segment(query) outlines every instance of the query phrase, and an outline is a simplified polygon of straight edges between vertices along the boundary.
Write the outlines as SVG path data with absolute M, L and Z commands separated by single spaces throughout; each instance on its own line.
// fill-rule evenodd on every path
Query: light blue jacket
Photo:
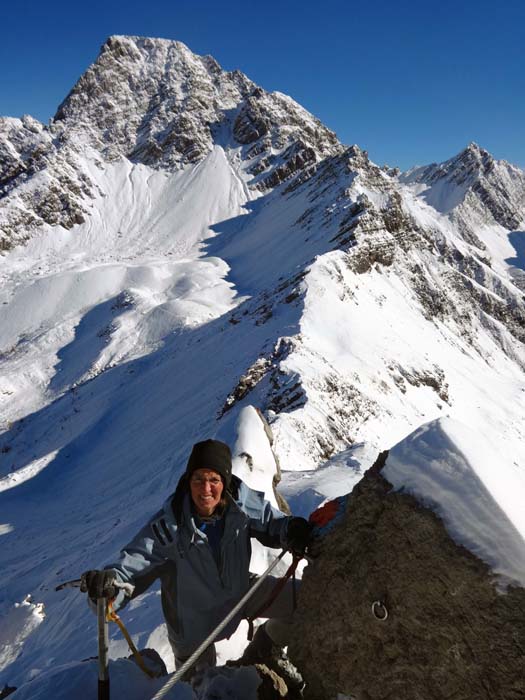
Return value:
M 168 499 L 162 508 L 121 552 L 118 561 L 105 568 L 115 570 L 120 580 L 136 586 L 133 598 L 143 592 L 155 579 L 160 578 L 162 604 L 170 641 L 180 657 L 189 656 L 223 619 L 246 592 L 250 584 L 249 566 L 251 554 L 250 538 L 255 537 L 267 546 L 285 547 L 288 522 L 290 518 L 272 507 L 262 493 L 251 489 L 239 479 L 238 497 L 234 500 L 228 495 L 229 500 L 225 513 L 224 533 L 221 542 L 219 561 L 217 565 L 206 535 L 195 525 L 189 493 L 185 495 L 182 505 L 181 524 L 178 528 L 173 509 L 173 496 Z M 231 635 L 242 618 L 241 612 L 225 629 L 217 639 L 223 639 Z M 129 600 L 121 590 L 114 604 L 115 609 L 122 608 Z

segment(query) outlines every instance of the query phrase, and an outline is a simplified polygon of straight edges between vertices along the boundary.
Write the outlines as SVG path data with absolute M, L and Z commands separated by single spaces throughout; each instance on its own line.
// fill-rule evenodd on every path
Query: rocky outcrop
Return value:
M 274 700 L 285 699 L 289 697 L 288 693 L 288 689 L 283 679 L 272 670 L 263 664 L 256 664 L 255 667 L 261 680 L 261 683 L 257 690 L 257 696 L 259 700 Z
M 50 137 L 43 124 L 27 115 L 20 119 L 0 117 L 0 193 L 5 194 L 10 184 L 21 174 L 35 168 L 35 164 L 43 153 L 50 147 Z
M 61 225 L 69 229 L 85 220 L 86 210 L 83 200 L 93 196 L 93 186 L 73 150 L 61 143 L 57 133 L 28 116 L 18 119 L 0 118 L 0 250 L 6 250 L 30 237 L 32 230 L 43 225 Z
M 511 586 L 504 592 L 498 589 L 488 566 L 463 546 L 454 542 L 440 517 L 413 496 L 394 490 L 382 473 L 388 454 L 384 452 L 345 501 L 345 511 L 340 521 L 317 546 L 317 558 L 305 571 L 299 606 L 297 638 L 288 651 L 307 681 L 306 697 L 316 700 L 339 697 L 338 693 L 359 700 L 441 700 L 448 698 L 467 700 L 517 700 L 524 697 L 523 656 L 525 648 L 525 589 Z
M 268 374 L 270 388 L 267 401 L 270 410 L 274 406 L 281 405 L 281 410 L 303 397 L 301 391 L 298 392 L 298 396 L 290 400 L 290 394 L 297 390 L 299 386 L 290 387 L 290 377 L 283 379 L 286 373 L 279 366 L 282 361 L 286 359 L 297 346 L 299 342 L 296 338 L 282 338 L 278 340 L 272 352 L 265 356 L 258 357 L 255 361 L 241 377 L 233 390 L 227 397 L 225 402 L 218 415 L 219 418 L 233 408 L 236 404 L 244 399 Z

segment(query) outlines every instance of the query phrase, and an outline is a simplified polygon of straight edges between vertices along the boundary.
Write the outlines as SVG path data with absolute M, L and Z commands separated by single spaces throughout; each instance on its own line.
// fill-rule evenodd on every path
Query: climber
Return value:
M 252 576 L 249 571 L 251 549 L 250 538 L 254 537 L 266 546 L 285 548 L 302 557 L 310 542 L 311 525 L 304 518 L 287 516 L 273 508 L 260 492 L 252 490 L 240 479 L 232 474 L 231 451 L 225 443 L 209 439 L 194 445 L 185 470 L 174 493 L 169 497 L 162 508 L 121 552 L 117 561 L 102 570 L 89 570 L 82 575 L 83 587 L 92 601 L 100 597 L 112 598 L 115 611 L 123 607 L 130 599 L 130 593 L 114 586 L 115 582 L 131 584 L 134 588 L 132 598 L 145 591 L 155 579 L 160 578 L 162 605 L 176 666 L 180 667 L 249 589 Z M 264 612 L 269 621 L 259 628 L 240 661 L 249 664 L 261 661 L 269 655 L 280 656 L 290 637 L 293 607 L 291 586 L 287 586 Z M 269 577 L 237 617 L 223 631 L 218 639 L 230 637 L 243 617 L 250 617 L 268 597 L 276 582 L 276 578 Z M 199 671 L 216 663 L 215 647 L 212 643 L 200 658 L 192 672 Z

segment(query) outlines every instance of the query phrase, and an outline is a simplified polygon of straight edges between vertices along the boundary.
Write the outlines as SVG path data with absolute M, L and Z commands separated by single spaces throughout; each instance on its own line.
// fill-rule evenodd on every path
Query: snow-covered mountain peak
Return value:
M 217 111 L 232 109 L 252 91 L 254 85 L 239 71 L 233 76 L 222 71 L 215 61 L 196 56 L 182 42 L 137 37 L 115 36 L 109 38 L 102 47 L 97 59 L 81 77 L 71 92 L 60 106 L 54 118 L 54 123 L 63 122 L 71 130 L 85 129 L 91 132 L 94 143 L 104 157 L 114 158 L 126 156 L 142 162 L 162 162 L 166 165 L 197 161 L 210 150 L 211 141 L 208 126 L 217 120 Z
M 214 58 L 196 56 L 182 42 L 129 36 L 112 36 L 105 42 L 96 61 L 86 71 L 60 106 L 50 125 L 45 127 L 31 121 L 3 120 L 0 124 L 0 197 L 4 195 L 1 242 L 5 249 L 26 239 L 40 226 L 60 224 L 68 229 L 85 219 L 97 191 L 91 169 L 122 158 L 172 172 L 203 161 L 217 145 L 223 148 L 233 168 L 250 189 L 263 192 L 300 175 L 313 172 L 319 161 L 344 150 L 335 135 L 291 98 L 277 92 L 271 93 L 256 85 L 239 70 L 223 71 Z
M 249 159 L 260 155 L 263 149 L 268 157 L 299 141 L 323 156 L 331 153 L 338 144 L 334 135 L 292 99 L 279 93 L 268 93 L 257 86 L 240 71 L 224 71 L 213 57 L 195 55 L 181 42 L 168 40 L 126 36 L 112 36 L 105 42 L 96 61 L 82 76 L 55 115 L 54 124 L 64 122 L 71 131 L 81 128 L 89 133 L 93 144 L 106 158 L 127 157 L 135 161 L 172 168 L 201 160 L 217 143 L 229 147 L 250 146 L 262 140 L 256 153 L 247 154 Z M 257 161 L 259 173 L 266 170 L 259 157 Z
M 525 172 L 504 160 L 496 160 L 490 153 L 472 142 L 457 155 L 442 163 L 419 167 L 400 175 L 400 181 L 412 187 L 412 190 L 437 211 L 450 216 L 459 227 L 468 241 L 483 247 L 479 239 L 479 230 L 493 223 L 511 231 L 520 228 L 525 220 Z
M 483 148 L 475 142 L 471 141 L 465 149 L 458 154 L 457 158 L 462 157 L 475 159 L 479 162 L 486 159 L 490 160 L 494 160 L 491 154 L 487 150 Z
M 429 165 L 417 167 L 401 175 L 401 180 L 405 182 L 418 182 L 431 184 L 441 180 L 446 180 L 457 185 L 471 185 L 482 176 L 490 173 L 494 166 L 495 161 L 489 152 L 479 146 L 474 142 L 472 142 L 458 154 L 443 163 L 433 163 Z

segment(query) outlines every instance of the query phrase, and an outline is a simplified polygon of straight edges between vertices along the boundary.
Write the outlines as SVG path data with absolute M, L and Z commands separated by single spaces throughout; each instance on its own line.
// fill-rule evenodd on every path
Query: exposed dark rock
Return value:
M 338 407 L 337 412 L 331 413 L 331 418 L 328 425 L 328 433 L 321 444 L 320 440 L 322 436 L 318 435 L 317 440 L 323 449 L 320 459 L 328 459 L 334 452 L 347 447 L 355 441 L 354 433 L 356 425 L 367 420 L 376 413 L 377 407 L 361 392 L 356 383 L 351 381 L 351 377 L 338 375 L 333 372 L 328 372 L 319 382 L 317 387 L 326 398 L 325 402 L 327 406 L 331 404 Z
M 442 369 L 436 365 L 426 370 L 420 369 L 408 369 L 399 365 L 389 367 L 392 373 L 394 380 L 404 394 L 406 392 L 405 379 L 408 384 L 416 387 L 423 386 L 427 386 L 434 390 L 442 401 L 449 403 L 448 384 L 446 381 L 444 373 Z
M 473 185 L 473 192 L 475 192 L 482 204 L 486 206 L 492 214 L 497 223 L 510 230 L 516 229 L 521 224 L 521 218 L 512 203 L 508 203 L 505 199 L 497 197 L 490 185 L 482 182 L 478 182 Z
M 290 655 L 307 682 L 306 699 L 335 698 L 341 693 L 362 700 L 442 700 L 448 698 L 467 700 L 516 700 L 525 697 L 523 662 L 525 650 L 525 589 L 509 588 L 505 594 L 497 589 L 488 566 L 463 547 L 454 543 L 438 516 L 409 495 L 394 491 L 380 473 L 388 453 L 384 453 L 347 498 L 343 520 L 317 546 L 315 561 L 305 571 L 299 604 L 297 637 L 289 648 Z
M 316 159 L 316 151 L 299 140 L 288 148 L 282 156 L 284 163 L 276 168 L 272 173 L 263 179 L 261 184 L 266 188 L 270 189 L 277 186 L 292 176 L 300 170 L 311 164 L 315 163 Z
M 422 266 L 417 263 L 411 266 L 410 275 L 410 280 L 417 297 L 423 308 L 423 312 L 427 320 L 443 319 L 447 316 L 454 316 L 458 310 L 454 304 L 454 300 L 450 294 L 445 291 L 442 287 L 438 287 Z M 471 325 L 469 316 L 468 314 L 461 319 L 461 323 L 467 326 L 467 328 Z
M 395 238 L 387 232 L 383 224 L 378 219 L 375 213 L 367 213 L 360 218 L 352 232 L 352 239 L 357 245 L 351 246 L 348 252 L 348 266 L 359 274 L 365 274 L 376 264 L 388 267 L 392 265 L 396 252 Z
M 413 227 L 413 223 L 403 210 L 401 196 L 398 191 L 393 191 L 389 198 L 388 204 L 382 211 L 382 215 L 386 230 L 390 233 L 397 234 L 408 231 Z
M 244 145 L 250 144 L 259 139 L 268 133 L 270 126 L 270 121 L 267 116 L 263 114 L 258 102 L 254 97 L 249 96 L 240 111 L 233 126 L 233 134 L 237 141 Z M 261 97 L 262 93 L 258 93 L 256 97 Z
M 221 417 L 234 406 L 237 402 L 241 400 L 256 386 L 272 367 L 272 360 L 267 357 L 260 357 L 252 364 L 245 374 L 241 376 L 237 385 L 231 393 L 229 394 L 223 407 L 218 416 Z
M 272 392 L 269 397 L 267 405 L 267 409 L 276 413 L 289 412 L 297 409 L 304 405 L 308 399 L 297 374 L 291 377 L 284 372 L 279 372 L 271 377 Z
M 360 219 L 372 206 L 372 204 L 366 195 L 362 194 L 356 200 L 350 204 L 339 222 L 338 231 L 336 235 L 330 239 L 330 242 L 337 241 L 337 247 L 345 249 L 350 244 L 357 242 L 355 231 L 359 223 Z
M 289 405 L 295 402 L 295 398 L 291 400 L 290 395 L 297 391 L 298 386 L 290 387 L 290 382 L 286 379 L 287 375 L 279 369 L 279 365 L 297 346 L 299 341 L 295 338 L 280 338 L 272 352 L 266 356 L 259 357 L 240 378 L 238 384 L 228 396 L 219 414 L 220 418 L 237 403 L 245 398 L 266 376 L 270 374 L 270 385 L 266 409 L 275 410 L 275 405 Z

